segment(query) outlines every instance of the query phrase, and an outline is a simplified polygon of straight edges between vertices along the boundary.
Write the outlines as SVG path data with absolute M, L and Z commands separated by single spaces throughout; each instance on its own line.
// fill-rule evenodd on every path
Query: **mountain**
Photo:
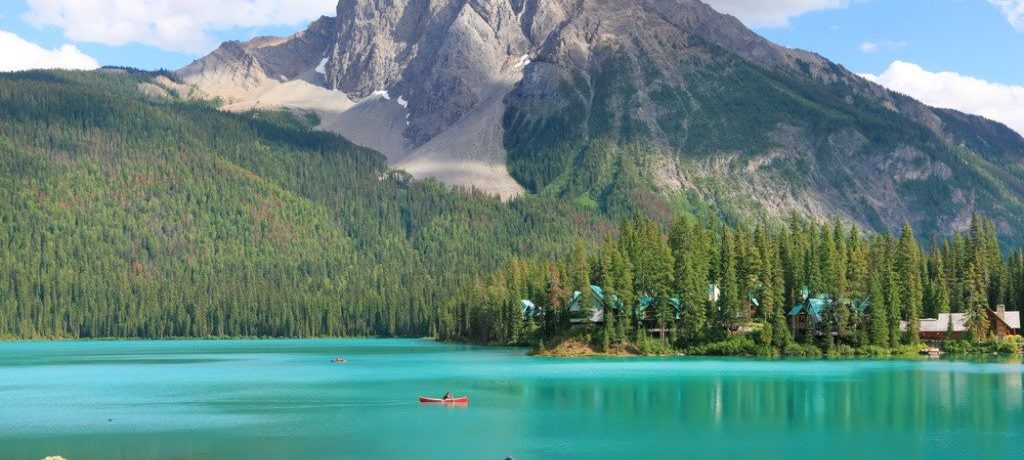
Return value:
M 837 217 L 875 230 L 894 229 L 906 219 L 920 232 L 946 234 L 966 228 L 974 212 L 993 218 L 1002 237 L 1019 241 L 1024 235 L 1024 139 L 1001 124 L 952 111 L 932 108 L 874 84 L 813 53 L 776 46 L 735 20 L 696 0 L 347 0 L 339 2 L 336 18 L 321 17 L 305 31 L 288 38 L 260 38 L 245 43 L 229 42 L 176 73 L 206 98 L 219 98 L 227 110 L 285 107 L 313 110 L 321 117 L 320 129 L 334 132 L 385 155 L 392 167 L 460 186 L 472 186 L 507 197 L 523 193 L 556 196 L 616 217 L 641 210 L 667 221 L 672 215 L 716 213 L 733 222 L 782 218 L 793 211 L 819 218 Z

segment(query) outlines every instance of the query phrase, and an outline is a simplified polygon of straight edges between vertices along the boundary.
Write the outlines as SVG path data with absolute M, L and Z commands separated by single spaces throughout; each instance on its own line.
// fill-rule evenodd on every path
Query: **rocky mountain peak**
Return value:
M 285 107 L 317 111 L 324 128 L 384 154 L 395 168 L 457 186 L 475 187 L 506 197 L 529 191 L 554 193 L 600 206 L 610 214 L 640 206 L 654 214 L 671 214 L 684 196 L 713 204 L 734 215 L 778 218 L 792 211 L 821 217 L 833 215 L 874 228 L 896 227 L 905 219 L 924 229 L 960 228 L 975 209 L 1024 208 L 1024 139 L 991 122 L 933 108 L 881 88 L 814 53 L 782 47 L 765 40 L 731 16 L 721 14 L 699 0 L 341 0 L 334 18 L 320 18 L 305 31 L 286 38 L 260 38 L 244 43 L 230 42 L 178 72 L 182 78 L 210 96 L 225 99 L 227 111 Z M 1024 229 L 1019 218 L 1003 226 Z M 969 190 L 961 184 L 985 184 Z M 955 203 L 941 209 L 936 202 Z
M 532 62 L 542 61 L 555 66 L 587 67 L 592 49 L 600 43 L 637 41 L 655 30 L 666 32 L 671 39 L 690 34 L 764 65 L 784 66 L 810 54 L 779 48 L 753 33 L 732 17 L 722 15 L 697 0 L 343 0 L 338 3 L 336 18 L 323 17 L 298 34 L 285 38 L 261 37 L 246 43 L 230 42 L 178 72 L 187 80 L 215 95 L 235 102 L 249 100 L 255 104 L 255 98 L 270 86 L 299 78 L 326 89 L 338 91 L 357 102 L 380 94 L 401 102 L 408 115 L 401 134 L 408 152 L 383 152 L 397 159 L 430 141 L 500 92 L 508 92 Z

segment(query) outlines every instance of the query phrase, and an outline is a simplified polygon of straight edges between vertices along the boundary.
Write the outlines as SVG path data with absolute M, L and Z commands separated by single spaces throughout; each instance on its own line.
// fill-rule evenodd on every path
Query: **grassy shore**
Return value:
M 537 356 L 573 358 L 580 357 L 676 356 L 735 356 L 739 357 L 836 359 L 847 358 L 878 358 L 923 359 L 928 357 L 924 352 L 930 345 L 922 344 L 911 344 L 894 347 L 867 346 L 855 347 L 843 344 L 823 347 L 813 344 L 804 344 L 793 342 L 780 349 L 759 344 L 745 335 L 735 335 L 720 341 L 684 347 L 677 347 L 660 338 L 643 338 L 639 340 L 608 344 L 607 349 L 603 344 L 596 344 L 587 334 L 579 333 L 553 340 L 549 345 L 541 342 L 532 348 L 531 354 Z M 1024 352 L 1024 340 L 1019 337 L 993 339 L 979 342 L 951 341 L 944 343 L 940 348 L 947 356 L 971 358 L 994 355 L 1005 356 L 1021 356 Z

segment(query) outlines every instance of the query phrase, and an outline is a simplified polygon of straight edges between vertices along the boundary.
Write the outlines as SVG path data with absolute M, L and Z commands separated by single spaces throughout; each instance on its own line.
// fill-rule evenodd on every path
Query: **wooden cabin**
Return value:
M 992 334 L 998 337 L 1004 337 L 1014 335 L 1020 335 L 1020 311 L 1006 311 L 1005 305 L 999 305 L 995 310 L 987 309 L 987 311 L 992 330 Z
M 616 296 L 609 300 L 601 287 L 594 285 L 589 286 L 590 292 L 590 306 L 591 314 L 589 318 L 584 318 L 582 314 L 583 306 L 581 303 L 583 296 L 582 291 L 574 291 L 568 303 L 568 307 L 571 315 L 570 322 L 575 325 L 580 325 L 588 323 L 600 324 L 605 322 L 605 314 L 606 302 L 610 304 L 611 310 L 617 313 L 621 307 L 621 302 Z
M 791 308 L 787 315 L 789 319 L 791 329 L 795 335 L 806 332 L 807 328 L 813 328 L 813 332 L 818 335 L 823 334 L 824 313 L 833 303 L 832 299 L 825 295 L 822 295 L 814 298 L 809 298 Z
M 919 323 L 920 338 L 924 340 L 939 341 L 949 338 L 957 340 L 965 338 L 967 334 L 967 313 L 942 313 L 936 318 L 921 319 Z M 1005 306 L 1001 305 L 994 309 L 986 309 L 990 327 L 990 333 L 997 337 L 1004 337 L 1012 335 L 1020 335 L 1020 311 L 1006 311 Z M 901 325 L 901 329 L 906 330 L 905 321 Z

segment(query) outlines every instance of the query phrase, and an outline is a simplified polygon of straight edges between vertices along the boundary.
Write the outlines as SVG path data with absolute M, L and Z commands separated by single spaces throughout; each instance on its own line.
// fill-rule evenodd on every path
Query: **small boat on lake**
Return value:
M 469 401 L 468 396 L 458 397 L 454 397 L 446 399 L 444 398 L 434 398 L 419 396 L 419 403 L 442 404 L 468 404 Z
M 336 357 L 331 360 L 332 363 L 347 363 L 348 361 L 343 357 Z

